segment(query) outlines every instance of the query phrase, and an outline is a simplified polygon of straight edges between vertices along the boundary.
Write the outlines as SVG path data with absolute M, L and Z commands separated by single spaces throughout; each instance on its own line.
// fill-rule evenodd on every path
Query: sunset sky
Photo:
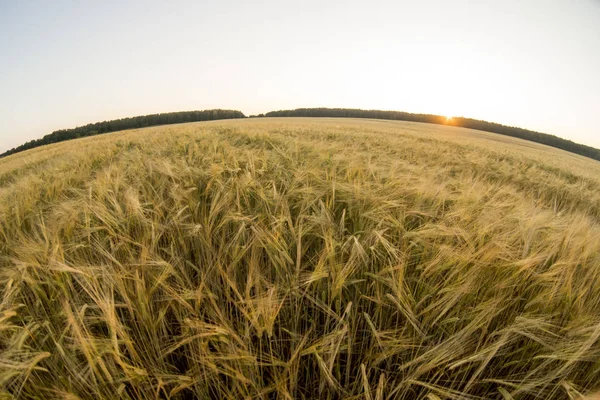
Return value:
M 239 109 L 247 115 L 282 109 L 302 107 L 339 107 L 394 110 L 470 117 L 545 132 L 600 148 L 600 0 L 410 1 L 182 1 L 0 1 L 0 152 L 59 129 L 110 119 L 161 112 L 214 108 Z

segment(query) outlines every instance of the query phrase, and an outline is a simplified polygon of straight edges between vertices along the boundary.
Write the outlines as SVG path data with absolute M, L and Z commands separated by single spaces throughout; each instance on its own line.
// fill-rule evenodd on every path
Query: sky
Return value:
M 355 0 L 337 1 L 235 0 L 203 1 L 56 1 L 0 0 L 0 152 L 54 131 L 98 121 L 162 112 L 217 108 L 238 109 L 248 115 L 299 107 L 336 107 L 393 110 L 470 117 L 544 132 L 600 148 L 600 0 L 407 1 Z

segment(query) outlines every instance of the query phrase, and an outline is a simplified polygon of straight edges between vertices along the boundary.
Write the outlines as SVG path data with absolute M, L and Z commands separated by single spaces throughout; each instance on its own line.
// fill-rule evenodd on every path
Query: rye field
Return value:
M 0 160 L 0 399 L 429 399 L 578 399 L 600 389 L 600 163 L 552 148 L 490 133 L 428 124 L 345 119 L 276 118 L 205 122 L 164 126 L 108 134 L 41 147 Z

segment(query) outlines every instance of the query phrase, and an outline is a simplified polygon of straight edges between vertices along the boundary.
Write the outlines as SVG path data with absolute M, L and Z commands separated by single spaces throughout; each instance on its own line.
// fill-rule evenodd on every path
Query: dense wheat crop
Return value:
M 348 120 L 264 119 L 187 124 L 110 134 L 43 147 L 0 160 L 0 398 L 108 399 L 113 398 L 186 398 L 543 399 L 573 399 L 600 388 L 600 163 L 560 151 L 492 134 L 426 124 Z

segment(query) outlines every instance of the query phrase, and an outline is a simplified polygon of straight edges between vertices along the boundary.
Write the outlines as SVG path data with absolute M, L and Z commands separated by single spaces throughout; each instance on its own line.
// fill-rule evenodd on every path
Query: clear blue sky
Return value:
M 546 132 L 600 148 L 600 0 L 408 1 L 232 1 L 54 1 L 0 0 L 0 152 L 58 129 L 114 118 L 161 112 L 213 108 L 237 108 L 248 115 L 278 109 L 321 106 L 384 109 L 472 117 Z

